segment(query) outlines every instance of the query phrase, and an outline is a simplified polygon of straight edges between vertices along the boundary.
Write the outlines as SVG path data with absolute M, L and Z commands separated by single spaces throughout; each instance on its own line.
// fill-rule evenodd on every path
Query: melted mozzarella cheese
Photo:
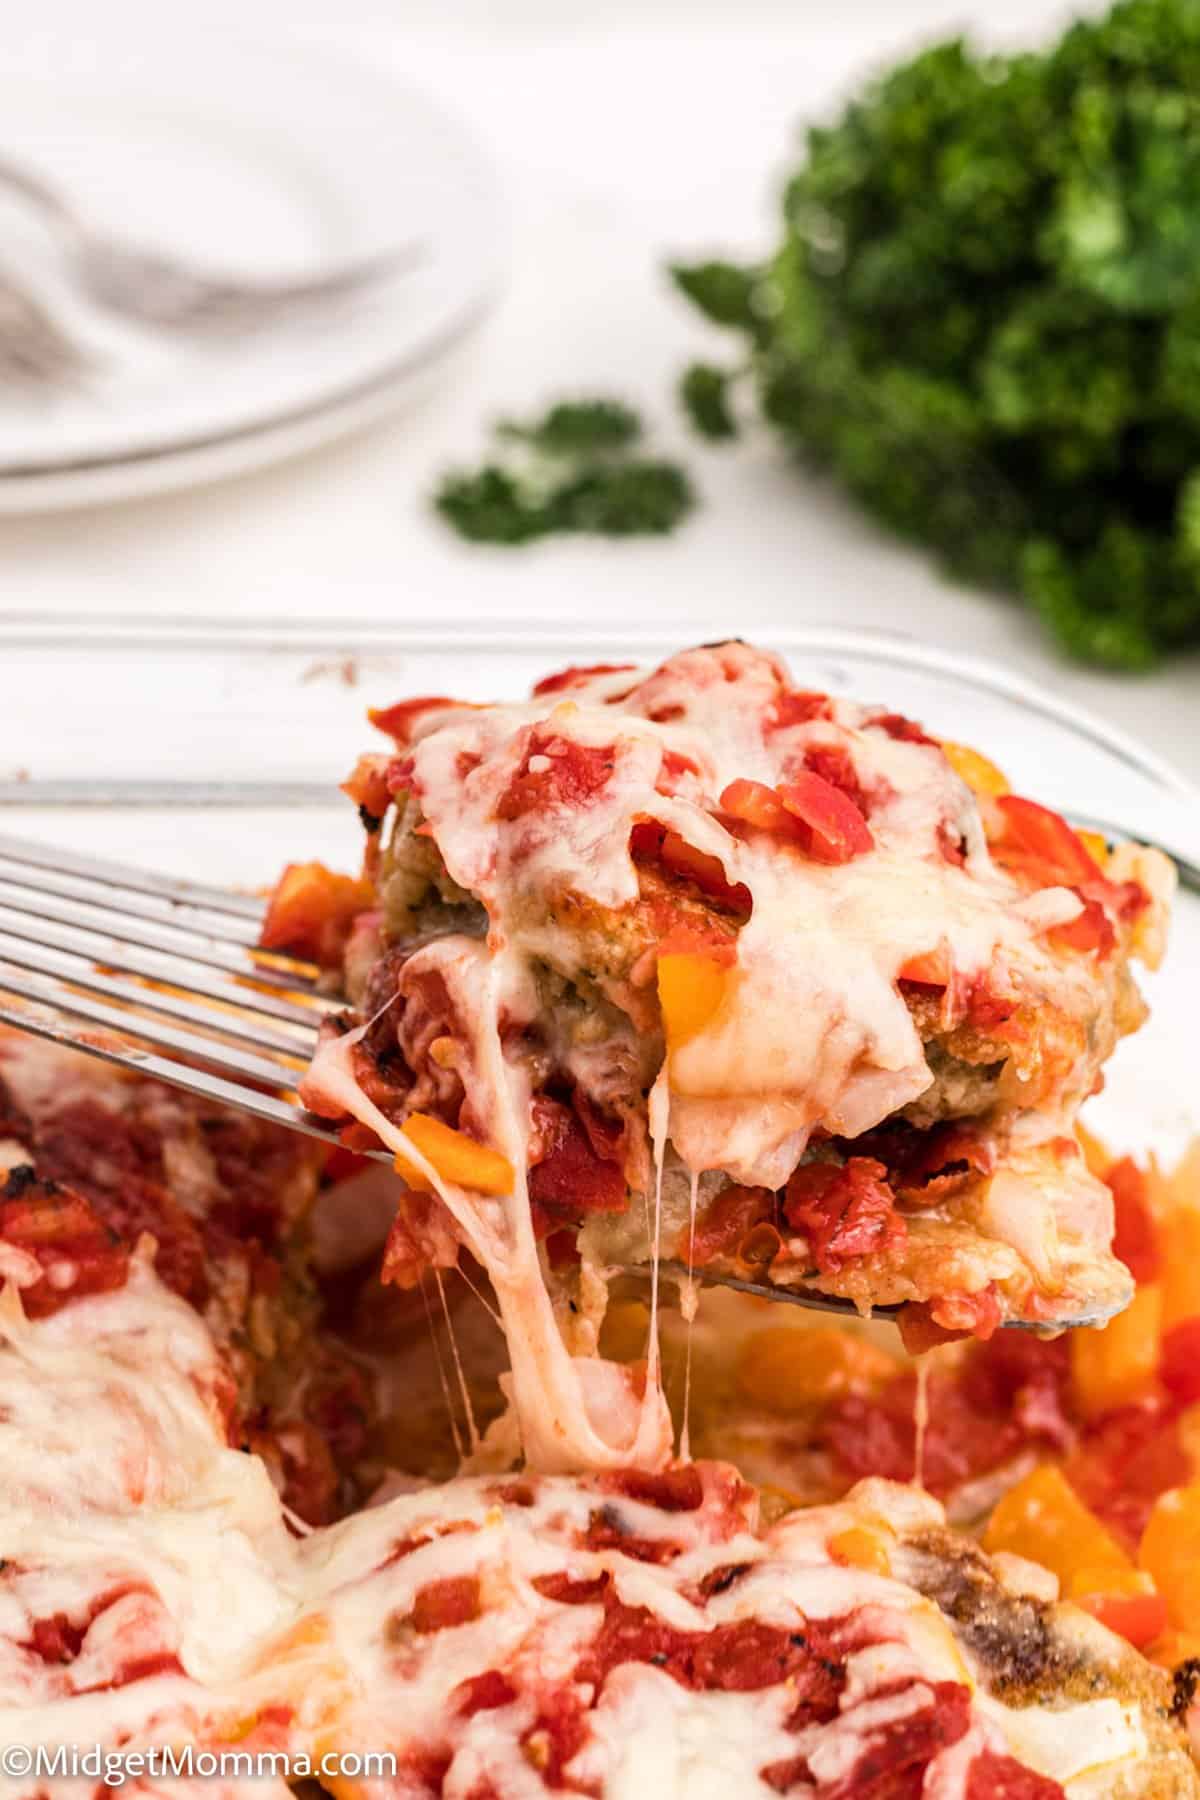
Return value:
M 882 1481 L 865 1482 L 847 1501 L 756 1529 L 748 1491 L 715 1464 L 698 1466 L 701 1505 L 673 1512 L 592 1479 L 527 1478 L 514 1486 L 477 1476 L 403 1495 L 304 1538 L 290 1534 L 262 1463 L 228 1449 L 211 1403 L 217 1358 L 202 1325 L 137 1262 L 128 1288 L 30 1325 L 8 1299 L 0 1367 L 5 1463 L 17 1476 L 0 1490 L 0 1740 L 15 1744 L 254 1746 L 260 1718 L 272 1718 L 270 1746 L 317 1759 L 324 1751 L 392 1751 L 402 1773 L 371 1792 L 398 1795 L 426 1752 L 450 1761 L 445 1792 L 465 1793 L 486 1776 L 505 1795 L 544 1794 L 530 1739 L 548 1699 L 561 1689 L 584 1721 L 569 1777 L 617 1800 L 652 1791 L 663 1800 L 763 1794 L 762 1768 L 801 1754 L 830 1781 L 852 1772 L 867 1740 L 906 1709 L 920 1709 L 933 1682 L 977 1683 L 938 1608 L 896 1579 L 832 1562 L 829 1540 L 857 1524 L 929 1541 L 943 1514 L 929 1497 Z M 587 1582 L 606 1575 L 616 1599 L 678 1633 L 705 1633 L 755 1620 L 791 1633 L 816 1620 L 856 1621 L 840 1712 L 822 1725 L 789 1725 L 795 1695 L 788 1681 L 731 1691 L 687 1688 L 647 1661 L 622 1661 L 596 1698 L 577 1674 L 606 1616 L 598 1601 L 559 1601 L 545 1578 Z M 1109 1696 L 1018 1712 L 973 1694 L 970 1745 L 1014 1748 L 1023 1761 L 1071 1784 L 1076 1770 L 1133 1768 L 1147 1746 L 1135 1712 Z M 33 1652 L 34 1622 L 59 1618 L 80 1628 L 79 1653 L 65 1662 Z M 513 1697 L 465 1717 L 460 1686 L 491 1670 L 507 1675 Z M 934 1759 L 928 1789 L 942 1800 L 962 1800 L 969 1761 L 961 1749 Z M 420 1621 L 421 1596 L 463 1588 L 479 1598 L 440 1630 Z M 67 1416 L 102 1450 L 90 1463 L 64 1453 Z M 121 1675 L 145 1655 L 176 1659 L 155 1674 Z M 29 1800 L 29 1790 L 15 1777 L 0 1782 L 4 1800 Z M 226 1790 L 241 1800 L 272 1790 L 249 1780 Z M 588 1547 L 598 1510 L 606 1528 L 602 1547 Z M 736 1570 L 703 1600 L 706 1576 Z M 57 1482 L 38 1471 L 50 1445 Z M 40 1403 L 30 1396 L 31 1370 L 46 1387 Z M 659 1544 L 672 1554 L 656 1561 L 643 1548 Z
M 314 1103 L 343 1108 L 421 1168 L 494 1283 L 511 1351 L 515 1408 L 529 1465 L 549 1471 L 665 1461 L 672 1447 L 652 1332 L 645 1397 L 639 1407 L 561 1346 L 538 1262 L 525 1181 L 530 1123 L 530 1079 L 500 1029 L 539 1024 L 536 970 L 546 964 L 568 980 L 592 977 L 577 912 L 617 919 L 640 898 L 630 839 L 638 825 L 656 824 L 720 866 L 728 883 L 751 896 L 724 999 L 708 1022 L 668 1056 L 654 1137 L 656 1202 L 668 1145 L 690 1178 L 714 1170 L 747 1185 L 782 1188 L 815 1131 L 853 1139 L 919 1098 L 934 1081 L 920 1036 L 898 982 L 912 959 L 937 954 L 961 988 L 979 979 L 1085 1021 L 1094 1007 L 1094 978 L 1082 961 L 1048 953 L 1043 934 L 1079 915 L 1080 899 L 1058 887 L 1030 897 L 991 863 L 977 803 L 936 745 L 891 732 L 880 714 L 840 700 L 793 708 L 799 723 L 778 726 L 791 688 L 781 663 L 738 643 L 676 656 L 650 675 L 604 673 L 516 705 L 432 708 L 417 718 L 410 753 L 412 790 L 450 878 L 487 909 L 488 941 L 452 935 L 414 949 L 406 973 L 437 967 L 470 1040 L 469 1126 L 506 1155 L 518 1174 L 512 1195 L 498 1203 L 452 1186 L 422 1162 L 354 1081 L 351 1036 L 319 1050 L 306 1084 Z M 719 801 L 731 781 L 786 782 L 824 755 L 868 793 L 873 848 L 841 864 L 824 864 L 773 833 L 731 829 Z M 1056 1213 L 1026 1183 L 1017 1209 L 998 1186 L 990 1210 L 1014 1243 L 1051 1292 L 1062 1257 Z M 587 1055 L 568 1064 L 586 1075 Z M 1091 1066 L 1076 1076 L 1086 1092 Z

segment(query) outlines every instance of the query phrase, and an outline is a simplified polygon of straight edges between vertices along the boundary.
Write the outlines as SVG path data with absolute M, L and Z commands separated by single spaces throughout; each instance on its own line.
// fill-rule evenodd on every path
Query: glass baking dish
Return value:
M 0 739 L 0 830 L 171 872 L 248 887 L 268 884 L 287 860 L 317 857 L 348 869 L 358 862 L 362 834 L 353 807 L 336 789 L 360 750 L 385 746 L 366 722 L 365 709 L 417 694 L 449 694 L 472 700 L 519 697 L 540 675 L 569 663 L 651 661 L 682 646 L 678 632 L 404 626 L 378 622 L 40 617 L 10 613 L 0 621 L 0 648 L 7 676 Z M 738 618 L 736 633 L 784 653 L 800 684 L 880 703 L 920 720 L 933 734 L 976 745 L 1003 766 L 1014 787 L 1064 811 L 1077 822 L 1157 843 L 1177 857 L 1183 877 L 1171 951 L 1163 972 L 1143 979 L 1154 1016 L 1140 1034 L 1120 1046 L 1088 1121 L 1114 1146 L 1175 1157 L 1200 1125 L 1193 1022 L 1200 1013 L 1200 796 L 1166 761 L 1094 716 L 1000 667 L 890 633 L 817 626 L 758 630 Z

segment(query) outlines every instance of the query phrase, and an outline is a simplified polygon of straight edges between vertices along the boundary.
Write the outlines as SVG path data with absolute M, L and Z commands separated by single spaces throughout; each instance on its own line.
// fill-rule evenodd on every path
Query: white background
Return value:
M 416 0 L 406 5 L 344 0 L 335 8 L 282 0 L 209 0 L 202 10 L 151 0 L 106 0 L 104 18 L 113 28 L 176 16 L 189 29 L 294 32 L 324 38 L 422 80 L 472 122 L 501 167 L 511 210 L 512 262 L 507 292 L 469 361 L 436 396 L 381 429 L 266 473 L 185 495 L 39 519 L 0 521 L 0 608 L 13 610 L 389 617 L 416 621 L 534 619 L 581 626 L 651 619 L 689 638 L 796 619 L 885 625 L 1012 662 L 1126 726 L 1200 777 L 1200 658 L 1147 678 L 1116 679 L 1055 661 L 1034 623 L 1013 604 L 946 586 L 921 558 L 885 542 L 834 498 L 784 464 L 774 444 L 760 435 L 732 451 L 705 452 L 688 445 L 672 413 L 671 378 L 686 358 L 721 346 L 672 296 L 660 271 L 664 258 L 722 248 L 752 253 L 770 241 L 773 186 L 803 114 L 831 104 L 858 72 L 931 32 L 1002 13 L 1004 38 L 1044 37 L 1064 9 L 1033 0 L 1007 0 L 1003 9 L 935 0 L 793 0 Z M 571 388 L 621 391 L 648 411 L 663 445 L 686 447 L 704 494 L 703 509 L 675 540 L 618 545 L 583 540 L 509 552 L 461 547 L 428 512 L 426 493 L 438 468 L 477 453 L 489 414 L 522 410 Z M 39 0 L 37 29 L 96 28 L 92 0 Z

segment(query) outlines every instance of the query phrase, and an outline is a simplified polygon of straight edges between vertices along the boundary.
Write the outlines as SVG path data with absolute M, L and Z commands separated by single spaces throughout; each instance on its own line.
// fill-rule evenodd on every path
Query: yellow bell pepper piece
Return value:
M 1070 1591 L 1076 1574 L 1085 1570 L 1093 1581 L 1100 1570 L 1112 1571 L 1111 1579 L 1133 1571 L 1133 1563 L 1110 1532 L 1075 1493 L 1059 1469 L 1045 1464 L 1033 1471 L 999 1500 L 986 1529 L 982 1543 L 988 1552 L 1007 1551 L 1043 1565 L 1057 1575 L 1063 1592 Z
M 1010 787 L 1006 777 L 996 764 L 973 748 L 944 739 L 940 747 L 954 771 L 976 794 L 983 797 L 998 798 L 1010 792 Z
M 457 1186 L 490 1195 L 501 1196 L 511 1193 L 515 1180 L 512 1164 L 500 1153 L 429 1115 L 414 1112 L 404 1123 L 402 1131 L 442 1178 Z M 423 1173 L 398 1153 L 395 1158 L 395 1169 L 413 1189 L 426 1190 L 431 1186 Z
M 1107 863 L 1109 852 L 1108 842 L 1102 834 L 1091 830 L 1081 830 L 1076 833 L 1087 850 L 1099 867 L 1103 870 Z
M 886 1576 L 891 1574 L 891 1560 L 887 1538 L 883 1530 L 864 1527 L 851 1527 L 833 1535 L 829 1540 L 827 1548 L 833 1561 L 843 1566 L 853 1567 Z
M 1141 1567 L 1151 1575 L 1165 1600 L 1172 1625 L 1184 1631 L 1200 1631 L 1200 1484 L 1166 1491 L 1156 1502 L 1141 1541 L 1138 1558 Z
M 849 1392 L 873 1389 L 897 1373 L 898 1359 L 848 1331 L 817 1326 L 770 1326 L 750 1333 L 738 1348 L 735 1382 L 740 1396 L 752 1405 L 778 1414 L 792 1415 L 826 1405 Z
M 693 953 L 669 953 L 659 957 L 657 964 L 658 990 L 668 1048 L 674 1048 L 698 1034 L 715 1015 L 725 998 L 730 972 L 712 958 Z
M 1092 1418 L 1136 1399 L 1151 1387 L 1157 1375 L 1162 1332 L 1163 1294 L 1158 1283 L 1150 1283 L 1138 1289 L 1129 1307 L 1101 1329 L 1074 1332 L 1071 1343 L 1071 1375 L 1075 1399 L 1084 1415 Z

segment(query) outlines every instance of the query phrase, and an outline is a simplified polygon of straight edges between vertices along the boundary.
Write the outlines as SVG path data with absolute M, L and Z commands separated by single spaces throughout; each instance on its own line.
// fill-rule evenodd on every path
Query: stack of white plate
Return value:
M 294 43 L 245 44 L 215 35 L 207 39 L 93 44 L 42 37 L 0 54 L 0 152 L 59 186 L 90 225 L 206 269 L 274 279 L 414 246 L 415 264 L 353 300 L 299 314 L 266 332 L 204 340 L 134 328 L 86 305 L 38 217 L 0 189 L 0 274 L 10 266 L 85 344 L 94 358 L 82 381 L 40 389 L 0 388 L 0 512 L 52 509 L 184 486 L 262 465 L 360 426 L 425 389 L 480 322 L 498 285 L 501 259 L 500 207 L 490 167 L 464 126 L 421 90 L 327 48 Z

